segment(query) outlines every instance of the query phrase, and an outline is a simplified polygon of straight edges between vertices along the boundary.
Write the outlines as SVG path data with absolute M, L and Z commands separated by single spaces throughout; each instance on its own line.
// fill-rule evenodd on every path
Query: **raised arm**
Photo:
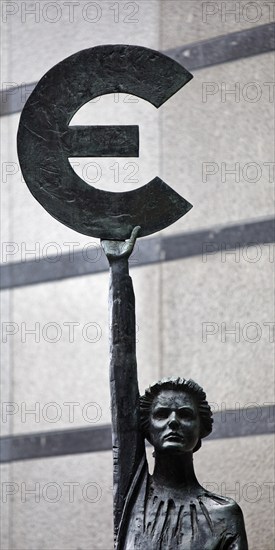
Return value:
M 139 411 L 139 395 L 137 375 L 136 352 L 135 307 L 135 299 L 132 282 L 129 272 L 128 259 L 133 249 L 137 234 L 140 228 L 136 227 L 128 241 L 102 241 L 102 246 L 110 264 L 110 280 L 109 301 L 110 323 L 110 381 L 113 443 L 114 479 L 114 530 L 116 539 L 125 500 L 133 477 L 144 454 L 144 440 L 140 432 Z

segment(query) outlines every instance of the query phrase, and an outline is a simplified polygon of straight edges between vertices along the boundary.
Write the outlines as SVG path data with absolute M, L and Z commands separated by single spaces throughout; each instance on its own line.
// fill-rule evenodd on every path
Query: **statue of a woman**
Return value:
M 248 550 L 242 511 L 233 500 L 209 492 L 200 485 L 195 475 L 193 464 L 193 454 L 201 447 L 201 439 L 212 431 L 212 414 L 203 389 L 193 381 L 182 378 L 165 378 L 148 389 L 143 397 L 139 396 L 137 376 L 135 340 L 135 302 L 132 283 L 128 270 L 128 259 L 132 251 L 139 228 L 135 228 L 128 241 L 101 241 L 109 262 L 111 274 L 110 288 L 111 356 L 110 375 L 113 433 L 114 479 L 114 518 L 116 550 Z M 145 437 L 154 446 L 155 465 L 153 475 L 149 475 L 145 451 Z

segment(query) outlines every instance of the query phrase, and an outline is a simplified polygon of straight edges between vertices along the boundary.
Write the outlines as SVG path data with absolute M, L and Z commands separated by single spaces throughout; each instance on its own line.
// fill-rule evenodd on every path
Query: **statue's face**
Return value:
M 200 438 L 200 421 L 196 402 L 190 394 L 175 390 L 164 390 L 153 400 L 150 418 L 150 440 L 156 451 L 184 453 L 193 451 Z

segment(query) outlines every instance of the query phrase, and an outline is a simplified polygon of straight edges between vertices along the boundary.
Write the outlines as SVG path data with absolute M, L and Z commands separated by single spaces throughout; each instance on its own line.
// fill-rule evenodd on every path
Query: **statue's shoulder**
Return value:
M 245 528 L 244 520 L 242 511 L 239 505 L 231 498 L 219 495 L 204 490 L 204 494 L 202 500 L 207 510 L 213 526 L 217 526 L 224 525 L 225 532 L 221 533 L 221 537 L 226 535 L 233 545 L 228 546 L 228 548 L 235 548 L 239 550 L 248 550 L 247 538 Z
M 231 498 L 219 495 L 205 490 L 203 495 L 205 502 L 206 506 L 215 511 L 221 510 L 219 511 L 225 512 L 242 520 L 243 516 L 242 511 L 240 507 L 235 500 Z

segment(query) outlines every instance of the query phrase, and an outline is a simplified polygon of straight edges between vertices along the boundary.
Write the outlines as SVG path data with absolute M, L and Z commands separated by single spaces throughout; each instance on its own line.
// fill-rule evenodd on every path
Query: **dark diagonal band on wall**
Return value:
M 2 437 L 0 440 L 1 445 L 0 458 L 1 463 L 8 462 L 76 454 L 106 451 L 112 448 L 111 425 L 104 425 L 90 428 L 67 429 L 58 431 L 36 433 Z M 226 410 L 214 413 L 214 422 L 213 431 L 207 439 L 210 440 L 261 435 L 265 435 L 274 433 L 275 421 L 275 406 L 272 404 L 261 407 L 251 407 L 235 410 Z
M 201 256 L 202 261 L 206 260 L 209 256 L 243 247 L 257 246 L 265 244 L 275 243 L 275 219 L 269 219 L 245 223 L 222 227 L 210 228 L 205 230 L 190 232 L 173 236 L 151 238 L 138 240 L 134 253 L 130 259 L 130 269 L 160 262 L 170 261 L 187 258 L 194 256 Z M 69 253 L 63 253 L 54 262 L 50 258 L 40 258 L 23 262 L 3 264 L 0 269 L 1 290 L 6 289 L 41 283 L 57 281 L 68 278 L 100 273 L 108 270 L 108 264 L 102 249 L 98 247 L 93 249 L 93 259 L 89 259 L 84 255 L 83 251 L 75 252 L 72 258 Z
M 190 71 L 194 71 L 215 65 L 229 62 L 270 52 L 275 49 L 275 24 L 269 23 L 244 30 L 223 35 L 171 49 L 164 51 L 164 53 L 177 61 Z M 7 85 L 7 89 L 0 90 L 0 116 L 9 115 L 21 111 L 24 105 L 37 83 L 36 81 L 31 83 L 17 83 Z

